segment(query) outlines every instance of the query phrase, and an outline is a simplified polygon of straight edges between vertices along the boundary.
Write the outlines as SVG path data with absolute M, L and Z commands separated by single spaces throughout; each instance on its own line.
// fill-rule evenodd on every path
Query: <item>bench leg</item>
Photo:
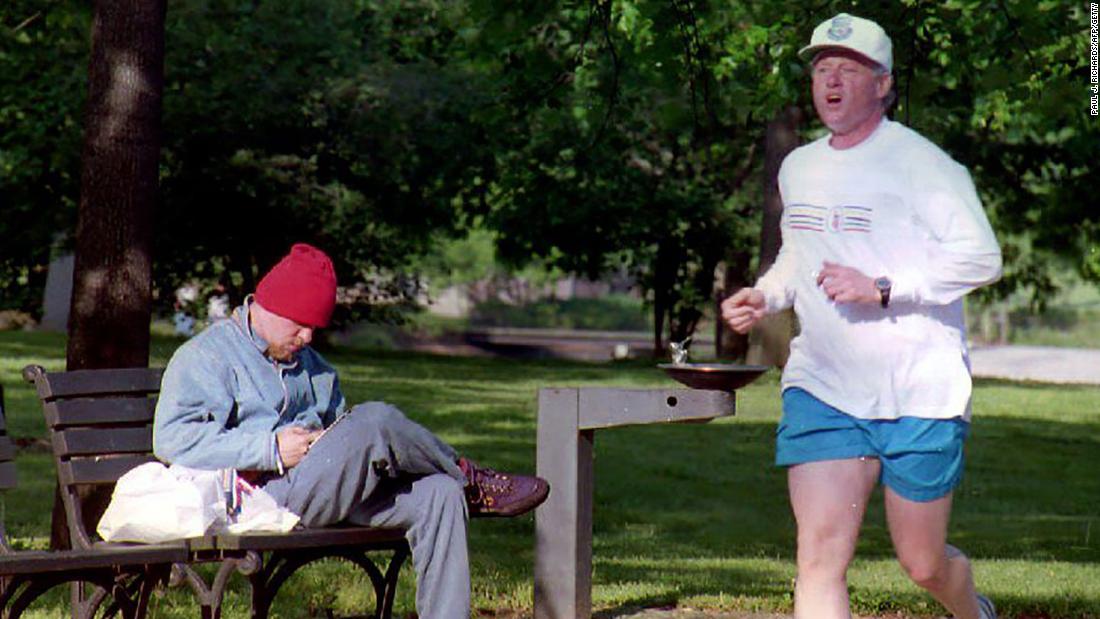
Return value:
M 71 587 L 71 616 L 75 619 L 93 619 L 97 611 L 111 595 L 113 599 L 112 604 L 107 607 L 104 616 L 112 615 L 116 609 L 126 617 L 131 617 L 136 613 L 130 604 L 130 600 L 124 587 L 114 578 L 107 578 L 100 582 L 90 583 L 96 585 L 96 589 L 89 594 L 86 580 L 73 580 Z
M 171 565 L 163 565 L 147 566 L 141 577 L 138 590 L 136 593 L 135 618 L 140 619 L 147 616 L 149 600 L 153 592 L 157 586 L 168 581 L 171 569 Z
M 125 619 L 133 618 L 140 619 L 147 616 L 149 599 L 157 586 L 167 581 L 171 566 L 170 564 L 142 566 L 137 572 L 122 572 L 114 575 L 114 585 L 109 592 L 100 586 L 88 599 L 79 601 L 80 611 L 74 611 L 73 615 L 93 619 L 106 601 L 110 600 L 101 616 L 110 617 L 117 612 Z M 83 588 L 83 583 L 75 583 L 74 590 Z
M 174 580 L 182 577 L 192 591 L 199 603 L 201 611 L 200 615 L 202 619 L 217 619 L 220 615 L 220 600 L 212 599 L 211 590 L 204 580 L 190 565 L 179 563 L 173 566 Z
M 372 619 L 389 619 L 392 615 L 392 610 L 400 568 L 410 554 L 406 543 L 386 549 L 369 549 L 374 550 L 392 550 L 394 554 L 384 575 L 367 554 L 368 550 L 353 548 L 332 548 L 311 550 L 281 551 L 272 552 L 264 563 L 264 568 L 249 576 L 252 587 L 252 619 L 267 619 L 273 602 L 283 584 L 302 567 L 319 560 L 329 558 L 341 558 L 354 564 L 364 571 L 370 579 L 375 592 L 376 602 Z
M 29 601 L 20 603 L 19 601 L 22 597 L 24 592 L 30 583 L 30 579 L 25 576 L 16 575 L 4 578 L 2 594 L 0 592 L 0 608 L 2 612 L 1 616 L 5 619 L 19 616 L 29 603 Z
M 128 614 L 125 609 L 129 606 L 130 599 L 127 595 L 127 591 L 124 585 L 113 578 L 109 587 L 99 584 L 89 594 L 86 582 L 73 582 L 72 610 L 71 614 L 74 619 L 94 619 L 96 612 L 109 598 L 109 593 L 113 600 L 104 613 L 105 617 L 113 614 L 116 608 L 126 617 L 135 615 L 134 609 L 130 608 Z
M 0 619 L 7 619 L 7 610 L 9 602 L 16 592 L 17 584 L 14 576 L 5 576 L 0 578 Z
M 400 569 L 405 561 L 410 557 L 410 551 L 406 545 L 397 549 L 389 564 L 385 577 L 385 594 L 379 597 L 379 605 L 376 611 L 376 619 L 390 619 L 392 616 L 392 609 L 397 587 Z
M 109 571 L 101 572 L 76 574 L 48 573 L 24 577 L 15 577 L 4 593 L 4 602 L 10 601 L 5 615 L 5 619 L 18 619 L 35 600 L 58 585 L 71 583 L 74 593 L 71 611 L 73 616 L 81 619 L 93 617 L 110 592 L 114 604 L 125 619 L 136 618 L 137 608 Z M 78 588 L 82 589 L 84 584 L 94 584 L 97 588 L 96 592 L 86 599 L 78 598 L 75 592 Z
M 259 570 L 263 559 L 256 553 L 251 551 L 240 557 L 227 557 L 220 562 L 218 570 L 211 586 L 188 564 L 177 564 L 173 567 L 181 573 L 200 603 L 202 619 L 221 619 L 221 606 L 228 581 L 234 572 L 250 575 Z

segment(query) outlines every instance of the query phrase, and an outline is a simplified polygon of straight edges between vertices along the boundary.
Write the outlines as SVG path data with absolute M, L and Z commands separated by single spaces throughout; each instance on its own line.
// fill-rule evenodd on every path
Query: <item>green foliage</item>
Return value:
M 758 183 L 745 184 L 761 166 L 758 149 L 764 122 L 793 92 L 791 25 L 797 22 L 779 10 L 757 6 L 617 1 L 584 4 L 550 3 L 502 8 L 497 3 L 471 2 L 472 11 L 484 25 L 478 44 L 496 51 L 496 69 L 503 81 L 498 140 L 498 168 L 488 225 L 500 231 L 500 255 L 516 264 L 536 255 L 563 269 L 592 276 L 626 269 L 649 293 L 661 323 L 667 312 L 672 338 L 690 334 L 710 299 L 715 268 L 724 258 L 747 279 L 750 249 L 757 239 Z
M 168 11 L 161 206 L 158 211 L 155 277 L 163 306 L 183 281 L 222 282 L 237 299 L 294 240 L 314 241 L 332 251 L 342 281 L 361 284 L 353 296 L 364 315 L 389 316 L 421 293 L 421 261 L 476 226 L 492 236 L 501 262 L 593 275 L 626 272 L 634 276 L 677 338 L 693 328 L 710 297 L 715 267 L 724 260 L 747 281 L 759 224 L 761 149 L 766 122 L 788 104 L 812 117 L 803 63 L 796 55 L 815 23 L 846 9 L 878 20 L 894 38 L 899 104 L 894 114 L 940 144 L 971 170 L 1006 251 L 1006 279 L 988 294 L 1001 297 L 1024 285 L 1038 304 L 1058 286 L 1049 267 L 1055 255 L 1071 262 L 1084 277 L 1100 282 L 1100 220 L 1091 205 L 1090 177 L 1100 155 L 1099 122 L 1086 111 L 1088 13 L 1083 4 L 1016 0 L 873 3 L 833 1 L 809 9 L 797 2 L 710 3 L 657 0 L 593 0 L 586 2 L 305 1 L 173 0 Z M 50 251 L 72 230 L 77 191 L 80 120 L 87 61 L 89 5 L 81 0 L 8 0 L 0 8 L 0 287 L 1 305 L 36 311 Z M 462 263 L 455 272 L 488 269 L 449 248 Z
M 467 236 L 459 238 L 439 238 L 435 243 L 435 249 L 415 262 L 413 268 L 427 279 L 432 293 L 437 293 L 450 286 L 463 286 L 470 289 L 470 295 L 475 298 L 480 295 L 473 288 L 497 289 L 512 286 L 517 282 L 534 289 L 540 289 L 551 284 L 565 275 L 562 271 L 545 265 L 543 261 L 533 257 L 521 267 L 506 267 L 498 257 L 496 234 L 480 226 L 469 229 Z
M 243 3 L 230 0 L 179 0 L 168 11 L 161 185 L 163 200 L 157 211 L 155 279 L 162 307 L 171 305 L 175 287 L 196 280 L 205 291 L 223 283 L 235 301 L 254 287 L 256 276 L 281 256 L 293 241 L 317 242 L 334 256 L 340 280 L 356 286 L 346 294 L 343 321 L 366 315 L 383 318 L 413 304 L 421 285 L 409 268 L 412 258 L 431 250 L 439 238 L 458 233 L 478 211 L 494 159 L 484 147 L 486 124 L 468 122 L 484 105 L 480 77 L 449 50 L 464 26 L 459 12 L 442 2 L 315 2 Z M 89 30 L 87 2 L 19 0 L 0 7 L 0 233 L 7 239 L 0 253 L 0 290 L 4 305 L 37 310 L 51 248 L 72 230 L 77 192 L 80 108 L 85 88 Z
M 888 29 L 894 36 L 901 100 L 897 114 L 943 146 L 970 169 L 991 219 L 1005 247 L 1006 278 L 994 293 L 1003 296 L 1020 286 L 1030 289 L 1037 306 L 1058 287 L 1050 269 L 1056 255 L 1071 262 L 1079 272 L 1093 281 L 1100 281 L 1095 265 L 1100 239 L 1098 217 L 1091 205 L 1094 165 L 1100 158 L 1100 122 L 1087 113 L 1088 17 L 1084 4 L 1016 1 L 927 3 L 910 0 L 901 10 L 888 12 Z
M 471 312 L 468 323 L 472 326 L 548 328 L 592 330 L 641 331 L 650 328 L 640 300 L 624 295 L 609 295 L 596 299 L 547 300 L 518 305 L 491 300 L 477 304 Z
M 462 239 L 444 240 L 440 242 L 437 251 L 426 257 L 420 266 L 433 283 L 436 290 L 459 284 L 470 284 L 491 279 L 499 275 L 498 266 L 495 258 L 494 241 L 491 233 L 478 229 L 472 231 L 468 237 Z
M 454 33 L 435 3 L 296 2 L 251 4 L 190 0 L 170 12 L 165 127 L 164 205 L 158 223 L 157 282 L 169 289 L 191 279 L 222 280 L 238 298 L 255 286 L 254 277 L 278 259 L 292 241 L 311 241 L 325 248 L 335 259 L 340 280 L 357 286 L 345 299 L 354 311 L 340 316 L 341 322 L 366 315 L 382 319 L 413 303 L 421 288 L 416 278 L 407 276 L 411 258 L 431 250 L 440 237 L 456 233 L 476 209 L 479 176 L 491 161 L 481 145 L 483 128 L 465 121 L 481 105 L 476 78 L 459 64 L 448 64 L 442 50 Z
M 41 308 L 41 294 L 52 249 L 75 224 L 76 198 L 80 172 L 81 108 L 85 96 L 88 33 L 91 25 L 88 3 L 68 0 L 47 3 L 37 0 L 5 0 L 0 6 L 0 239 L 0 309 L 19 309 L 37 314 Z

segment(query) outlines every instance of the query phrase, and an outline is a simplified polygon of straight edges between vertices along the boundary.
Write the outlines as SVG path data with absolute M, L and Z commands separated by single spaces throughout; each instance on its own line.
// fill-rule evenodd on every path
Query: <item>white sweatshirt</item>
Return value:
M 800 387 L 840 410 L 863 419 L 891 419 L 904 416 L 933 418 L 968 417 L 971 387 L 962 300 L 965 293 L 1000 278 L 1002 255 L 967 171 L 931 142 L 900 124 L 884 119 L 871 135 L 853 148 L 838 150 L 830 147 L 827 136 L 795 150 L 782 163 L 779 182 L 784 208 L 781 226 L 784 242 L 774 265 L 755 285 L 765 296 L 769 313 L 794 306 L 801 327 L 783 374 L 783 388 Z M 830 301 L 815 279 L 825 260 L 857 269 L 869 277 L 888 276 L 893 283 L 888 309 L 876 304 L 847 304 Z

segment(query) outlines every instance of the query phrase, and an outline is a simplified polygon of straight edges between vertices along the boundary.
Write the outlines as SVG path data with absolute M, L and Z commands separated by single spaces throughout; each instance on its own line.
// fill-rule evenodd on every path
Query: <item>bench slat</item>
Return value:
M 133 566 L 183 562 L 188 560 L 188 553 L 185 546 L 142 546 L 116 547 L 108 549 L 55 551 L 20 551 L 0 556 L 0 575 L 31 574 L 53 572 L 71 572 L 76 570 L 106 568 L 117 566 Z
M 130 454 L 135 453 L 148 454 L 152 452 L 152 436 L 149 427 L 140 427 L 136 428 L 77 428 L 53 432 L 51 436 L 52 445 L 55 455 L 64 458 L 76 456 L 86 456 L 104 454 Z
M 228 550 L 254 550 L 258 551 L 303 549 L 330 546 L 377 544 L 382 545 L 389 542 L 399 545 L 404 544 L 406 540 L 403 530 L 394 528 L 342 527 L 293 530 L 284 534 L 261 533 L 236 535 L 224 534 L 216 536 L 216 544 L 219 549 Z
M 152 393 L 158 391 L 163 370 L 158 368 L 125 368 L 102 370 L 79 370 L 57 373 L 40 373 L 35 381 L 40 399 L 46 400 L 86 396 L 96 396 L 112 394 L 129 394 Z
M 58 475 L 61 485 L 84 484 L 99 484 L 114 483 L 125 473 L 135 467 L 145 463 L 158 461 L 151 455 L 134 455 L 115 458 L 96 458 L 76 459 L 58 462 Z
M 17 478 L 16 469 L 14 461 L 8 461 L 6 462 L 0 462 L 0 489 L 6 490 L 14 488 L 17 486 Z
M 105 397 L 94 399 L 57 400 L 43 404 L 43 410 L 48 426 L 54 428 L 78 425 L 92 425 L 152 423 L 157 399 L 146 397 Z
M 10 438 L 6 435 L 0 435 L 0 462 L 5 462 L 13 460 L 15 457 L 15 448 Z

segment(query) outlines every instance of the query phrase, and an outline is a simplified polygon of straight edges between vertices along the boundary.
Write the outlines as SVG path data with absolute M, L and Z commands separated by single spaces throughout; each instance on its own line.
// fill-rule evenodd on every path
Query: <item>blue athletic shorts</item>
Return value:
M 932 501 L 949 493 L 961 481 L 964 459 L 963 446 L 970 424 L 960 418 L 934 419 L 903 417 L 893 420 L 866 420 L 851 416 L 823 402 L 803 389 L 791 388 L 783 392 L 783 416 L 777 429 L 776 465 L 784 466 L 818 461 L 864 457 L 878 458 L 881 463 L 881 482 L 906 499 L 922 502 Z

